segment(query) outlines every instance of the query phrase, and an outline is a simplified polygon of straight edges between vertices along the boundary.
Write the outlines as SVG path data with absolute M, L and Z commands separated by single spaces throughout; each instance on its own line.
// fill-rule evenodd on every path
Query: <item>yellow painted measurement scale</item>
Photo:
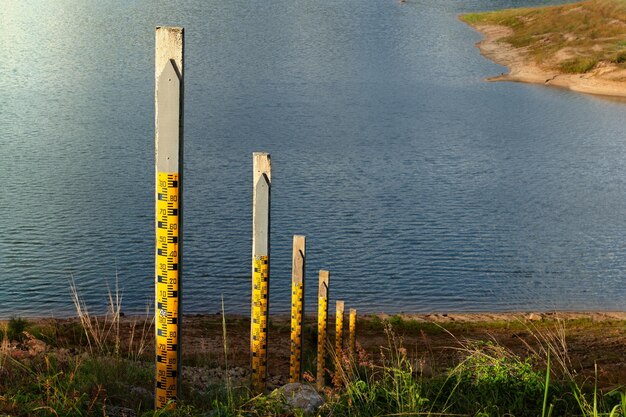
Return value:
M 302 330 L 304 311 L 304 293 L 306 240 L 305 236 L 299 235 L 294 235 L 293 240 L 292 271 L 292 295 L 291 318 L 290 374 L 290 383 L 299 382 L 301 378 L 302 346 Z
M 349 354 L 352 359 L 355 353 L 356 341 L 356 316 L 357 312 L 356 309 L 350 309 L 349 318 Z
M 252 355 L 252 385 L 255 392 L 264 392 L 266 383 L 267 371 L 267 328 L 268 306 L 269 261 L 268 256 L 259 256 L 254 259 L 252 311 L 252 343 L 251 347 Z
M 290 362 L 290 382 L 292 383 L 299 382 L 301 377 L 302 340 L 303 305 L 303 291 L 304 287 L 302 282 L 298 283 L 293 281 L 292 286 L 292 298 L 291 321 L 291 339 Z
M 169 400 L 175 400 L 177 396 L 179 361 L 179 233 L 179 184 L 178 173 L 164 173 L 158 172 L 157 177 L 158 185 L 156 211 L 157 227 L 156 274 L 157 278 L 156 287 L 157 314 L 156 321 L 156 403 L 158 408 L 165 406 Z
M 336 319 L 335 336 L 335 354 L 336 360 L 338 365 L 341 365 L 343 354 L 343 338 L 344 300 L 336 300 L 336 314 L 335 321 Z
M 318 390 L 323 389 L 325 384 L 326 354 L 326 343 L 327 331 L 328 313 L 329 271 L 325 270 L 320 270 L 319 275 L 318 304 L 318 329 L 317 352 L 317 370 L 316 381 Z

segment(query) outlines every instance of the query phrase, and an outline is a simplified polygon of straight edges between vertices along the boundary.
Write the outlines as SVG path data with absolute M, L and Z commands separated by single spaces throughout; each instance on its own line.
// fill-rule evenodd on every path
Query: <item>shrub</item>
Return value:
M 390 323 L 386 321 L 385 329 L 388 339 L 388 347 L 381 347 L 380 358 L 380 364 L 375 364 L 369 355 L 357 343 L 357 351 L 354 357 L 344 354 L 342 358 L 333 358 L 336 365 L 334 381 L 338 391 L 331 393 L 330 398 L 334 398 L 331 415 L 349 415 L 368 416 L 391 415 L 416 415 L 428 412 L 428 400 L 422 394 L 422 385 L 417 373 L 414 369 L 411 361 L 407 356 L 407 351 L 402 345 L 402 339 L 397 337 L 393 332 Z
M 597 63 L 597 59 L 589 57 L 577 57 L 565 61 L 561 63 L 560 68 L 563 72 L 567 73 L 578 74 L 585 73 L 591 70 Z
M 500 346 L 489 343 L 483 343 L 473 346 L 469 345 L 465 348 L 469 354 L 466 359 L 455 368 L 450 371 L 446 379 L 442 381 L 438 388 L 437 400 L 446 411 L 464 413 L 470 412 L 474 414 L 488 416 L 511 415 L 518 417 L 541 415 L 545 385 L 545 375 L 534 370 L 531 358 L 523 360 Z
M 28 325 L 28 321 L 22 318 L 18 317 L 11 317 L 4 331 L 0 329 L 0 341 L 5 339 L 5 335 L 9 341 L 14 341 L 21 342 L 25 339 L 24 331 Z
M 626 62 L 626 51 L 622 51 L 618 53 L 611 59 L 611 62 L 619 64 Z

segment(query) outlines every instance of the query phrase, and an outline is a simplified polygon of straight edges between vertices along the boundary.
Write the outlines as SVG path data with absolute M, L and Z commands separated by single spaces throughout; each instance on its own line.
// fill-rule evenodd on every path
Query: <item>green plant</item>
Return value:
M 17 415 L 40 416 L 84 416 L 90 414 L 103 393 L 99 391 L 91 398 L 79 389 L 77 383 L 77 377 L 80 372 L 81 364 L 80 359 L 70 362 L 60 362 L 53 356 L 45 356 L 36 358 L 27 366 L 11 358 L 9 369 L 11 370 L 12 378 L 10 387 L 1 387 L 4 392 L 3 401 L 0 401 L 0 411 L 7 409 Z M 6 406 L 2 403 L 6 401 Z
M 443 333 L 447 330 L 437 323 L 420 321 L 413 319 L 406 319 L 399 315 L 394 315 L 388 318 L 388 325 L 390 326 L 394 333 L 415 332 L 425 331 L 430 334 Z
M 597 363 L 594 367 L 595 372 L 593 380 L 593 389 L 588 389 L 585 382 L 579 383 L 573 379 L 569 382 L 571 393 L 574 398 L 580 412 L 583 417 L 596 417 L 603 416 L 616 417 L 621 416 L 626 417 L 626 392 L 622 391 L 623 388 L 613 390 L 604 395 L 598 388 L 598 371 Z
M 87 394 L 76 389 L 76 376 L 80 367 L 80 362 L 78 359 L 73 367 L 66 370 L 58 369 L 55 358 L 46 356 L 45 359 L 45 368 L 38 373 L 37 378 L 37 382 L 43 395 L 44 404 L 33 409 L 38 415 L 73 416 L 79 416 L 88 415 L 92 409 L 99 396 L 98 394 L 90 402 Z
M 337 400 L 332 406 L 332 413 L 339 415 L 378 416 L 379 415 L 413 415 L 425 412 L 428 401 L 422 394 L 422 386 L 407 355 L 407 351 L 402 344 L 402 339 L 395 334 L 389 322 L 385 322 L 385 327 L 388 343 L 387 347 L 381 348 L 380 357 L 380 365 L 376 365 L 365 351 L 359 345 L 354 358 L 344 354 L 341 358 L 333 358 L 336 365 L 334 379 L 337 389 L 335 393 Z
M 550 354 L 548 351 L 547 361 L 547 365 L 544 387 L 544 394 L 542 408 L 542 417 L 550 417 L 554 408 L 554 404 L 551 403 L 548 410 L 546 410 L 547 405 L 548 401 L 550 382 L 550 374 L 551 370 L 550 361 Z
M 598 61 L 594 58 L 588 57 L 576 57 L 565 61 L 560 64 L 560 68 L 563 72 L 577 74 L 581 73 L 585 73 L 589 71 L 594 68 Z
M 463 21 L 471 25 L 474 25 L 479 24 L 484 22 L 486 18 L 486 13 L 466 13 L 468 14 L 461 15 L 460 18 Z
M 617 53 L 616 53 L 614 57 L 610 58 L 613 63 L 620 64 L 626 62 L 626 51 L 621 51 Z
M 620 389 L 616 389 L 606 394 L 607 399 L 608 398 L 616 397 L 619 402 L 612 407 L 609 417 L 626 417 L 626 392 Z
M 536 416 L 542 413 L 542 408 L 547 397 L 545 381 L 541 373 L 534 370 L 533 364 L 535 358 L 522 359 L 503 347 L 489 342 L 471 342 L 460 348 L 466 355 L 465 359 L 448 373 L 447 377 L 441 382 L 432 386 L 438 390 L 432 393 L 435 404 L 447 412 L 480 414 L 487 416 L 496 416 L 504 414 L 519 416 Z
M 224 358 L 224 371 L 226 380 L 227 400 L 228 401 L 227 405 L 229 409 L 233 408 L 234 402 L 233 392 L 232 388 L 232 384 L 228 370 L 228 344 L 226 322 L 223 293 L 221 297 L 222 321 L 223 340 Z
M 12 341 L 23 342 L 25 338 L 24 331 L 28 327 L 29 323 L 28 321 L 20 317 L 13 316 L 11 317 L 3 330 L 0 330 L 0 341 L 2 341 L 6 338 L 8 341 Z

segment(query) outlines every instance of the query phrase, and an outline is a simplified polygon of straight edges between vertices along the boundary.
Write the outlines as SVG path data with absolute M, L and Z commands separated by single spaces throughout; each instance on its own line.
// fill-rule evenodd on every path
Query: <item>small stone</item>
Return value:
M 273 392 L 272 395 L 279 396 L 285 400 L 288 406 L 292 409 L 297 409 L 301 410 L 306 414 L 311 414 L 315 412 L 324 404 L 324 400 L 315 389 L 311 385 L 299 383 L 290 383 L 281 387 Z
M 116 406 L 107 406 L 106 409 L 107 415 L 110 417 L 136 417 L 137 415 L 135 411 L 129 408 Z
M 142 387 L 136 386 L 132 386 L 130 389 L 130 393 L 132 397 L 152 398 L 153 394 L 152 392 Z
M 423 359 L 423 360 L 419 361 L 418 365 L 419 369 L 420 376 L 425 377 L 431 377 L 433 376 L 433 372 L 431 367 L 427 362 L 427 361 Z
M 36 356 L 40 354 L 45 353 L 47 349 L 47 344 L 44 342 L 40 340 L 34 338 L 27 340 L 25 343 L 28 348 L 29 354 L 32 356 Z
M 533 313 L 531 313 L 525 318 L 529 321 L 538 321 L 542 320 L 542 317 L 540 315 Z
M 58 361 L 63 362 L 68 362 L 75 352 L 76 351 L 72 352 L 73 349 L 59 348 L 52 350 Z
M 287 381 L 287 379 L 283 376 L 285 375 L 268 375 L 267 384 L 267 386 L 269 390 L 273 390 L 282 387 Z

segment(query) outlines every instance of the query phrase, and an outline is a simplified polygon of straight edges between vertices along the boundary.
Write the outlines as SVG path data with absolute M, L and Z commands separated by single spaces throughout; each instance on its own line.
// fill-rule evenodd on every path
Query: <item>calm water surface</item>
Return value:
M 286 312 L 289 305 L 292 234 L 308 235 L 308 301 L 314 305 L 318 269 L 331 270 L 331 296 L 363 311 L 412 312 L 439 311 L 624 309 L 626 265 L 626 139 L 626 104 L 539 86 L 481 81 L 505 70 L 481 57 L 473 45 L 481 37 L 456 19 L 461 12 L 550 3 L 545 1 L 478 0 L 474 2 L 409 0 L 405 5 L 389 0 L 282 0 L 258 3 L 243 1 L 5 1 L 0 10 L 0 255 L 0 315 L 68 315 L 72 310 L 68 281 L 72 276 L 88 305 L 97 310 L 104 305 L 107 285 L 113 288 L 118 276 L 125 311 L 142 311 L 153 296 L 153 34 L 155 25 L 178 25 L 186 27 L 186 139 L 185 311 L 201 313 L 217 312 L 222 294 L 229 311 L 245 313 L 249 304 L 251 240 L 251 156 L 254 151 L 271 152 L 273 164 L 271 311 Z

